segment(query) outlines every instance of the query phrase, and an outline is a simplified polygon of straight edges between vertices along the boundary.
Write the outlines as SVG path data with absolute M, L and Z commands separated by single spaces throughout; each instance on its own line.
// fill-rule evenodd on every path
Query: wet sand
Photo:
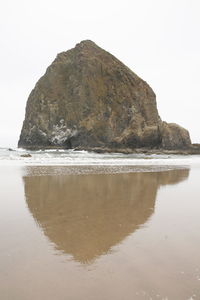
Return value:
M 36 300 L 44 299 L 53 300 L 79 300 L 163 299 L 200 299 L 200 220 L 199 216 L 200 208 L 200 169 L 195 167 L 190 170 L 183 168 L 172 170 L 165 170 L 149 168 L 126 170 L 96 168 L 50 167 L 8 167 L 1 167 L 0 194 L 0 299 L 5 300 Z

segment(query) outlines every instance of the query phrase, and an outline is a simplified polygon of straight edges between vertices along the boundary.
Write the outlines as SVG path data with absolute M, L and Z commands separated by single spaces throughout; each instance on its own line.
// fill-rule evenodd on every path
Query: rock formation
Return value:
M 91 41 L 86 40 L 76 45 L 73 49 L 59 54 L 40 79 L 28 98 L 26 109 L 26 114 L 19 141 L 18 146 L 26 148 L 46 148 L 53 147 L 87 149 L 102 149 L 117 150 L 128 148 L 132 149 L 145 147 L 149 148 L 180 149 L 189 147 L 191 143 L 188 131 L 175 124 L 169 124 L 162 122 L 157 110 L 155 94 L 148 84 L 140 78 L 116 58 L 96 45 Z

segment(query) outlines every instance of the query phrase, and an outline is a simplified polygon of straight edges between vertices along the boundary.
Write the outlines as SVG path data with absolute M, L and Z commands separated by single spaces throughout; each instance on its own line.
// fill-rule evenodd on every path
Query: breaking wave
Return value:
M 200 155 L 188 155 L 144 154 L 132 154 L 110 153 L 99 153 L 84 151 L 76 151 L 72 149 L 68 150 L 58 150 L 54 149 L 48 150 L 28 151 L 24 149 L 16 148 L 12 149 L 4 148 L 0 148 L 0 165 L 7 165 L 12 164 L 19 165 L 50 165 L 83 166 L 93 165 L 112 166 L 129 166 L 146 165 L 150 166 L 157 165 L 182 165 L 186 166 L 200 164 Z

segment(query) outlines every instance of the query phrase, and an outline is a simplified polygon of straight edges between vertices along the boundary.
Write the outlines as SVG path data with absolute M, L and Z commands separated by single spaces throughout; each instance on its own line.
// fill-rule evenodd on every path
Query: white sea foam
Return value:
M 83 151 L 65 150 L 49 150 L 27 151 L 23 149 L 13 149 L 13 151 L 4 148 L 0 148 L 0 164 L 3 165 L 67 165 L 71 166 L 76 165 L 85 166 L 89 165 L 118 166 L 134 166 L 142 165 L 140 166 L 169 165 L 180 166 L 200 165 L 200 155 L 159 155 L 153 154 L 149 155 L 145 154 L 131 154 L 109 153 L 100 154 L 92 152 Z M 24 154 L 30 154 L 30 157 L 23 157 Z

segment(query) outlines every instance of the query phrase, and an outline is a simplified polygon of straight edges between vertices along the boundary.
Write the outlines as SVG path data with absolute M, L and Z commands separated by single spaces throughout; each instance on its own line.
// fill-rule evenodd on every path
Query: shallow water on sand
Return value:
M 199 216 L 200 208 L 200 168 L 195 166 L 190 169 L 178 169 L 158 172 L 146 169 L 139 172 L 126 173 L 109 171 L 101 168 L 95 168 L 94 172 L 74 167 L 72 172 L 69 167 L 38 167 L 0 166 L 0 197 L 0 299 L 31 300 L 55 299 L 59 300 L 72 299 L 76 300 L 145 299 L 200 299 L 200 220 Z

